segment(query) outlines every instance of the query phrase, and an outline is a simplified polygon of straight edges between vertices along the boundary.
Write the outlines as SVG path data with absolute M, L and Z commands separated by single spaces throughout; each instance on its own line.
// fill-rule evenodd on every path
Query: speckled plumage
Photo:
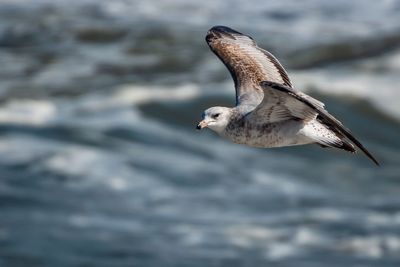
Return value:
M 242 113 L 239 109 L 233 108 L 229 123 L 226 127 L 224 131 L 219 134 L 235 143 L 248 145 L 254 147 L 267 148 L 289 146 L 315 143 L 315 141 L 306 135 L 314 131 L 318 134 L 323 135 L 334 140 L 341 141 L 337 137 L 321 124 L 315 120 L 308 122 L 293 118 L 293 119 L 269 123 L 269 122 L 260 123 L 250 116 Z
M 351 133 L 343 124 L 327 112 L 323 103 L 293 88 L 288 74 L 276 58 L 269 52 L 258 47 L 254 40 L 250 37 L 224 26 L 215 26 L 209 30 L 206 40 L 212 51 L 218 56 L 228 69 L 231 74 L 235 84 L 236 94 L 236 107 L 232 108 L 216 107 L 206 110 L 199 128 L 208 127 L 233 142 L 250 146 L 268 148 L 316 143 L 323 147 L 335 147 L 352 152 L 356 151 L 353 144 L 363 151 L 368 157 L 378 165 L 377 161 L 368 151 Z

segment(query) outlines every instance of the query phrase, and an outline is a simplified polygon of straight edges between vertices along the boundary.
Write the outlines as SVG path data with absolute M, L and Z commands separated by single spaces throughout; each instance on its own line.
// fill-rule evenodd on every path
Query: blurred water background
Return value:
M 300 1 L 130 0 L 35 0 L 0 0 L 0 266 L 186 266 L 312 266 L 400 266 L 400 1 L 346 1 Z M 278 149 L 257 149 L 228 143 L 209 131 L 196 132 L 194 127 L 204 109 L 213 105 L 234 105 L 233 82 L 224 66 L 209 50 L 204 40 L 205 32 L 214 25 L 226 25 L 253 36 L 261 46 L 273 52 L 287 68 L 295 86 L 325 102 L 329 111 L 342 120 L 382 163 L 379 169 L 363 155 L 323 149 L 313 145 Z

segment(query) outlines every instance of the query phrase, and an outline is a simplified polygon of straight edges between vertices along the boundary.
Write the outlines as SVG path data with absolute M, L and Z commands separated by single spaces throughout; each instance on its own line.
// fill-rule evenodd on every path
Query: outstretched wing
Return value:
M 273 82 L 267 81 L 260 82 L 260 84 L 264 91 L 264 96 L 263 100 L 252 113 L 251 116 L 258 120 L 264 120 L 265 123 L 297 118 L 297 119 L 308 120 L 316 119 L 326 126 L 338 136 L 343 137 L 349 140 L 361 150 L 376 164 L 379 165 L 378 161 L 372 156 L 369 152 L 353 135 L 344 125 L 325 110 L 323 103 L 305 94 L 290 87 Z
M 259 84 L 266 80 L 275 82 L 292 88 L 291 82 L 285 70 L 276 58 L 269 52 L 258 47 L 254 40 L 250 37 L 224 26 L 216 26 L 210 29 L 206 37 L 206 41 L 213 52 L 218 56 L 228 69 L 235 83 L 236 95 L 236 105 L 245 103 L 258 104 L 263 98 L 263 92 Z

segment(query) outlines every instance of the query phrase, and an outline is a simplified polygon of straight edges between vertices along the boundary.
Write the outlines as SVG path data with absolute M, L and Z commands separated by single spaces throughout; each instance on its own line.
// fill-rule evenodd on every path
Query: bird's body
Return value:
M 247 120 L 245 116 L 238 116 L 225 130 L 222 135 L 228 139 L 235 143 L 248 145 L 254 147 L 266 148 L 279 147 L 311 143 L 313 141 L 300 133 L 305 124 L 296 120 L 264 124 L 255 124 Z M 239 125 L 242 127 L 237 127 Z
M 229 123 L 219 134 L 235 143 L 248 145 L 253 147 L 266 148 L 280 147 L 309 144 L 315 143 L 315 137 L 320 135 L 334 140 L 339 139 L 322 124 L 315 120 L 309 122 L 293 119 L 270 123 L 257 123 L 246 113 L 241 112 L 239 108 L 232 108 Z
M 324 147 L 333 147 L 343 149 L 352 152 L 356 151 L 353 144 L 363 151 L 372 161 L 379 165 L 377 161 L 343 124 L 327 112 L 323 103 L 306 94 L 294 89 L 287 73 L 277 59 L 267 51 L 258 47 L 252 38 L 224 26 L 216 26 L 209 30 L 206 40 L 211 49 L 223 62 L 227 67 L 231 74 L 235 84 L 236 94 L 236 106 L 231 108 L 225 107 L 213 107 L 206 110 L 203 114 L 203 120 L 198 125 L 199 129 L 207 127 L 235 143 L 256 147 L 266 148 L 310 144 L 314 143 Z

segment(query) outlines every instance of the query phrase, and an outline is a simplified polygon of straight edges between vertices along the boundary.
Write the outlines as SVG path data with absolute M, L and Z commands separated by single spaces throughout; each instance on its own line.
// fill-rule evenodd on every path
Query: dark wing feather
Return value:
M 318 103 L 322 103 L 292 88 L 274 82 L 266 81 L 261 82 L 261 86 L 266 89 L 271 89 L 285 94 L 291 96 L 292 99 L 296 100 L 301 103 L 302 103 L 315 113 L 318 117 L 316 118 L 339 136 L 343 136 L 355 144 L 358 148 L 364 152 L 366 156 L 370 158 L 375 164 L 379 166 L 379 163 L 370 153 L 353 135 L 344 125 L 325 110 L 322 105 Z
M 287 73 L 277 59 L 269 52 L 258 47 L 254 40 L 250 37 L 224 26 L 216 26 L 210 29 L 206 37 L 206 41 L 211 49 L 220 59 L 228 69 L 235 83 L 237 105 L 242 104 L 257 104 L 263 99 L 263 92 L 259 85 L 261 81 L 271 81 L 291 87 L 292 85 Z

